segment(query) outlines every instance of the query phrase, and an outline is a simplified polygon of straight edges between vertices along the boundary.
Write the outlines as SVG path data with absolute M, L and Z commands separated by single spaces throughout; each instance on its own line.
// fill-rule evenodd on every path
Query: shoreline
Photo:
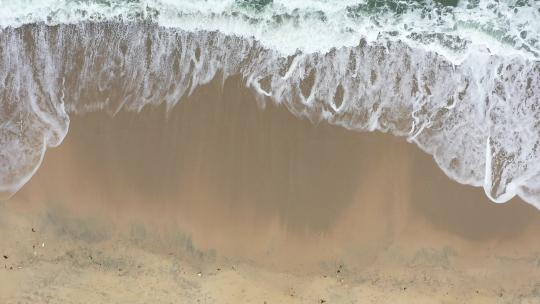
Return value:
M 18 301 L 60 303 L 88 299 L 85 303 L 119 302 L 162 303 L 181 300 L 202 303 L 232 303 L 252 301 L 256 303 L 350 303 L 398 303 L 412 301 L 422 303 L 458 303 L 540 303 L 540 259 L 540 243 L 535 233 L 540 230 L 540 212 L 519 199 L 500 205 L 488 201 L 481 189 L 460 185 L 448 179 L 437 167 L 432 158 L 404 140 L 385 134 L 357 133 L 323 123 L 314 125 L 270 104 L 261 111 L 250 92 L 237 80 L 228 80 L 222 90 L 216 82 L 202 87 L 169 114 L 161 107 L 144 109 L 141 113 L 119 112 L 114 118 L 101 112 L 76 117 L 62 146 L 49 150 L 35 177 L 14 197 L 0 204 L 0 247 L 8 257 L 0 271 L 0 300 L 11 304 Z M 102 290 L 96 296 L 89 290 Z

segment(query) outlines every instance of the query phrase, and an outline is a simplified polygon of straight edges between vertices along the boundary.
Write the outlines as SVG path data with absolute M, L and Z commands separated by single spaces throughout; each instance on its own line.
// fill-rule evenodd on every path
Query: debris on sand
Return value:
M 344 266 L 341 264 L 340 264 L 336 272 L 336 273 L 339 277 L 339 274 L 341 274 L 343 270 Z

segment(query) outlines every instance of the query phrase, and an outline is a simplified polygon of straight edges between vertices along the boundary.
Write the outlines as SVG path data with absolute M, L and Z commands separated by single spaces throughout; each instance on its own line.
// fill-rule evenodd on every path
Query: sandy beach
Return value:
M 0 303 L 436 303 L 540 303 L 540 212 L 517 198 L 503 205 L 490 202 L 481 189 L 458 184 L 444 175 L 429 156 L 405 140 L 381 133 L 361 133 L 322 123 L 316 124 L 293 116 L 283 107 L 268 102 L 263 110 L 239 78 L 229 78 L 222 87 L 218 80 L 197 89 L 192 95 L 168 113 L 164 107 L 146 106 L 142 112 L 92 113 L 72 117 L 69 133 L 61 146 L 48 151 L 39 171 L 18 194 L 0 203 Z

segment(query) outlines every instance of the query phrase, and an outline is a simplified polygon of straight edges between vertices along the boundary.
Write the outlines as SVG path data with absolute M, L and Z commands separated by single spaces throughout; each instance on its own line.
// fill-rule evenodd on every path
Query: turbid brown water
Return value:
M 21 191 L 0 206 L 0 251 L 8 255 L 0 272 L 0 298 L 5 302 L 106 303 L 238 303 L 316 303 L 321 300 L 336 303 L 499 303 L 540 303 L 540 211 L 518 199 L 502 205 L 489 202 L 482 190 L 454 183 L 437 168 L 433 159 L 402 139 L 385 134 L 363 134 L 323 123 L 317 124 L 292 116 L 285 108 L 269 103 L 261 110 L 250 90 L 244 89 L 240 79 L 229 79 L 222 88 L 217 81 L 202 87 L 168 113 L 163 107 L 146 107 L 141 113 L 121 112 L 113 116 L 103 112 L 73 116 L 69 133 L 61 147 L 49 150 L 39 171 Z M 101 291 L 92 297 L 90 290 Z

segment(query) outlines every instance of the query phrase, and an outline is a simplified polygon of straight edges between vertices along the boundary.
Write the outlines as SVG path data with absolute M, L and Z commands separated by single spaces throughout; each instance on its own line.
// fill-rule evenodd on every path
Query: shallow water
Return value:
M 59 145 L 68 131 L 70 114 L 98 111 L 118 112 L 122 109 L 138 111 L 149 105 L 163 104 L 170 110 L 198 86 L 217 78 L 224 80 L 232 76 L 242 76 L 245 86 L 257 92 L 259 105 L 270 102 L 284 105 L 299 118 L 306 117 L 314 122 L 323 121 L 358 131 L 382 131 L 405 137 L 435 157 L 435 161 L 448 176 L 461 183 L 482 187 L 493 201 L 504 202 L 517 195 L 534 205 L 536 198 L 538 125 L 538 61 L 519 56 L 504 56 L 480 53 L 457 66 L 446 58 L 430 51 L 413 48 L 401 41 L 394 42 L 383 40 L 372 43 L 362 40 L 357 47 L 335 49 L 327 53 L 299 53 L 286 57 L 277 50 L 267 48 L 256 40 L 214 32 L 168 29 L 151 24 L 105 22 L 55 26 L 32 25 L 2 29 L 2 118 L 2 191 L 13 193 L 25 184 L 36 171 L 47 147 Z

